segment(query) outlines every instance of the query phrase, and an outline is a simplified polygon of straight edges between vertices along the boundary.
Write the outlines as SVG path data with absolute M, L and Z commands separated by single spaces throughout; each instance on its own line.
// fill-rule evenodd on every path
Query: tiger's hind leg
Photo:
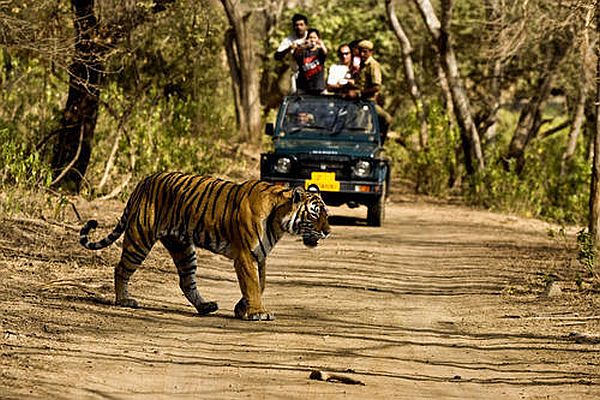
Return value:
M 186 298 L 196 309 L 200 315 L 204 315 L 212 313 L 218 310 L 218 304 L 213 301 L 208 301 L 203 298 L 197 288 L 196 277 L 196 273 L 197 265 L 195 248 L 193 244 L 181 242 L 180 240 L 170 237 L 161 239 L 161 241 L 172 257 L 177 268 L 179 276 L 179 282 L 181 290 Z
M 146 258 L 150 250 L 147 246 L 137 240 L 132 239 L 127 233 L 123 242 L 123 249 L 120 261 L 114 271 L 115 289 L 115 293 L 116 297 L 115 304 L 125 307 L 138 308 L 139 306 L 137 301 L 129 296 L 128 289 L 128 284 L 130 279 L 133 274 Z
M 125 262 L 121 260 L 115 269 L 114 273 L 115 289 L 115 293 L 116 297 L 115 304 L 120 306 L 134 308 L 138 308 L 139 306 L 137 301 L 129 296 L 128 287 L 129 280 L 132 274 L 136 271 L 137 267 Z

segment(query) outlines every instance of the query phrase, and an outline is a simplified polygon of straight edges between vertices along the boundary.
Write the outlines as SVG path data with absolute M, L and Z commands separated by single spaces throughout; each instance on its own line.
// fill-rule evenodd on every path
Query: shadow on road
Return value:
M 336 215 L 329 217 L 329 222 L 331 225 L 344 226 L 366 226 L 367 224 L 366 219 L 352 216 L 344 216 Z

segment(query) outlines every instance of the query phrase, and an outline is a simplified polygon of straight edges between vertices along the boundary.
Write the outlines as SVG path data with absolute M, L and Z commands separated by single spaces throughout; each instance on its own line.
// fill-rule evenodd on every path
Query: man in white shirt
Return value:
M 281 61 L 289 54 L 298 47 L 302 46 L 306 40 L 308 27 L 308 18 L 301 14 L 295 14 L 292 18 L 292 24 L 294 32 L 285 38 L 283 39 L 275 53 L 275 59 Z M 290 65 L 292 72 L 290 92 L 292 93 L 296 93 L 296 81 L 298 74 L 298 65 L 291 56 L 290 58 Z
M 352 60 L 351 48 L 347 44 L 343 44 L 338 47 L 337 53 L 339 60 L 339 64 L 335 64 L 331 65 L 328 72 L 327 87 L 328 92 L 335 93 L 343 93 L 346 89 L 351 88 L 354 82 L 352 78 L 350 67 Z

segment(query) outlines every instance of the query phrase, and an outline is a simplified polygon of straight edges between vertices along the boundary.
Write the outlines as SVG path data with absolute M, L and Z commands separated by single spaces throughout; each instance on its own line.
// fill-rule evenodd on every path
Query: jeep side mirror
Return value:
M 274 134 L 274 127 L 273 123 L 267 123 L 265 127 L 265 134 L 269 136 L 273 136 Z

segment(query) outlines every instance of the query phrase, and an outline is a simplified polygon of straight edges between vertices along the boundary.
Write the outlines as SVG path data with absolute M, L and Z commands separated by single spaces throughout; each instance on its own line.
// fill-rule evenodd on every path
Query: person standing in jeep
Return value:
M 307 39 L 304 45 L 296 48 L 294 51 L 294 56 L 299 68 L 299 72 L 296 84 L 298 94 L 305 94 L 318 95 L 323 93 L 325 89 L 325 62 L 327 55 L 327 49 L 321 40 L 318 29 L 310 28 L 307 33 Z
M 295 49 L 303 45 L 307 37 L 308 23 L 308 19 L 305 15 L 299 14 L 293 14 L 292 21 L 293 33 L 282 40 L 273 57 L 278 61 L 282 61 L 288 54 L 292 54 Z M 291 73 L 290 92 L 292 94 L 297 92 L 296 82 L 298 77 L 298 65 L 292 57 L 290 64 L 292 75 Z
M 368 40 L 361 40 L 357 45 L 361 59 L 360 70 L 358 75 L 357 84 L 358 90 L 353 93 L 350 97 L 358 98 L 367 100 L 371 100 L 375 103 L 384 142 L 387 135 L 388 128 L 392 121 L 391 115 L 382 107 L 383 103 L 380 93 L 382 85 L 382 74 L 380 64 L 373 58 L 373 50 L 374 46 L 372 42 Z

